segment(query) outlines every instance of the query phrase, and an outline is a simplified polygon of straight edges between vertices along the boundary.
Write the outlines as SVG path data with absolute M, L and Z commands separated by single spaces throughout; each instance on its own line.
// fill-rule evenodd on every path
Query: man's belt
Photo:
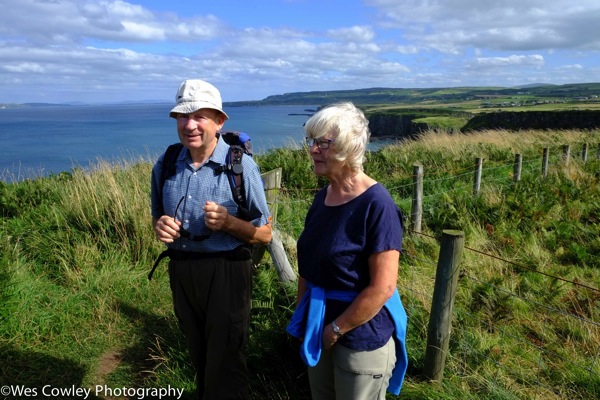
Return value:
M 151 280 L 154 272 L 161 260 L 167 257 L 173 260 L 185 261 L 186 260 L 198 260 L 216 258 L 224 258 L 230 261 L 243 261 L 251 259 L 252 253 L 250 246 L 246 245 L 241 245 L 232 250 L 216 252 L 198 252 L 184 251 L 172 249 L 167 249 L 160 254 L 154 264 L 147 278 Z

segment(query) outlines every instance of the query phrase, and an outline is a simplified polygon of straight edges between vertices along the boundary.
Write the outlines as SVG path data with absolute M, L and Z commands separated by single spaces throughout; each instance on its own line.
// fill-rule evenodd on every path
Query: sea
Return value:
M 139 160 L 154 161 L 170 144 L 178 141 L 175 120 L 168 116 L 172 103 L 149 103 L 144 104 L 78 105 L 61 105 L 5 108 L 0 110 L 0 181 L 11 182 L 41 177 L 79 169 L 89 169 L 101 162 L 120 163 Z M 275 148 L 292 147 L 299 148 L 304 138 L 303 125 L 319 106 L 312 105 L 284 106 L 236 106 L 223 108 L 230 118 L 225 124 L 224 129 L 246 132 L 251 137 L 254 153 L 261 154 Z
M 90 168 L 102 161 L 114 162 L 133 161 L 140 159 L 153 161 L 170 144 L 178 141 L 175 119 L 168 117 L 172 104 L 152 103 L 148 104 L 124 104 L 102 105 L 17 107 L 0 109 L 0 178 L 4 181 L 20 180 L 55 174 L 77 168 Z M 304 138 L 303 125 L 317 107 L 309 106 L 259 106 L 225 107 L 224 111 L 230 116 L 223 129 L 243 131 L 251 137 L 254 153 L 259 154 L 274 148 L 298 146 Z

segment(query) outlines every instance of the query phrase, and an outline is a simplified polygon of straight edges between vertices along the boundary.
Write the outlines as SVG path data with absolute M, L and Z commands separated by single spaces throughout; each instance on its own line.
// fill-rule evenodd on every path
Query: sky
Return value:
M 173 101 L 179 84 L 186 79 L 204 79 L 220 89 L 223 101 L 261 100 L 268 96 L 294 92 L 382 87 L 401 88 L 433 88 L 475 86 L 513 87 L 537 83 L 558 84 L 600 82 L 600 1 L 594 0 L 225 0 L 213 1 L 191 0 L 3 0 L 0 9 L 0 103 L 48 102 L 52 103 L 73 102 L 98 103 L 129 101 Z

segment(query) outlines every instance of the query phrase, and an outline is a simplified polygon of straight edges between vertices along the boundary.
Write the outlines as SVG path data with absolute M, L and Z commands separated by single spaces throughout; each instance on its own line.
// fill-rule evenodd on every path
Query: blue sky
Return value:
M 205 79 L 220 89 L 224 101 L 259 100 L 271 95 L 295 92 L 381 87 L 418 88 L 472 86 L 498 86 L 507 87 L 539 83 L 554 84 L 600 82 L 600 2 L 596 0 L 261 0 L 254 1 L 150 0 L 3 0 L 0 15 L 0 103 L 45 102 L 100 102 L 157 100 L 172 101 L 180 82 L 189 78 Z

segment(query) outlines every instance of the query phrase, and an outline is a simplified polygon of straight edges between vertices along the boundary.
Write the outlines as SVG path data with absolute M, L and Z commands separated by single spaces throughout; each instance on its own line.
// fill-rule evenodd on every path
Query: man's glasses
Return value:
M 180 236 L 189 240 L 194 241 L 202 241 L 208 239 L 210 236 L 210 232 L 209 234 L 201 235 L 193 235 L 187 230 L 183 228 L 181 228 L 179 232 L 180 232 Z M 177 221 L 177 217 L 178 211 L 185 197 L 186 196 L 182 196 L 176 207 L 174 216 L 174 220 Z
M 320 149 L 327 149 L 329 148 L 331 143 L 335 141 L 335 139 L 328 139 L 318 138 L 320 139 L 314 138 L 306 138 L 306 142 L 309 148 L 313 148 L 311 147 L 315 145 Z

